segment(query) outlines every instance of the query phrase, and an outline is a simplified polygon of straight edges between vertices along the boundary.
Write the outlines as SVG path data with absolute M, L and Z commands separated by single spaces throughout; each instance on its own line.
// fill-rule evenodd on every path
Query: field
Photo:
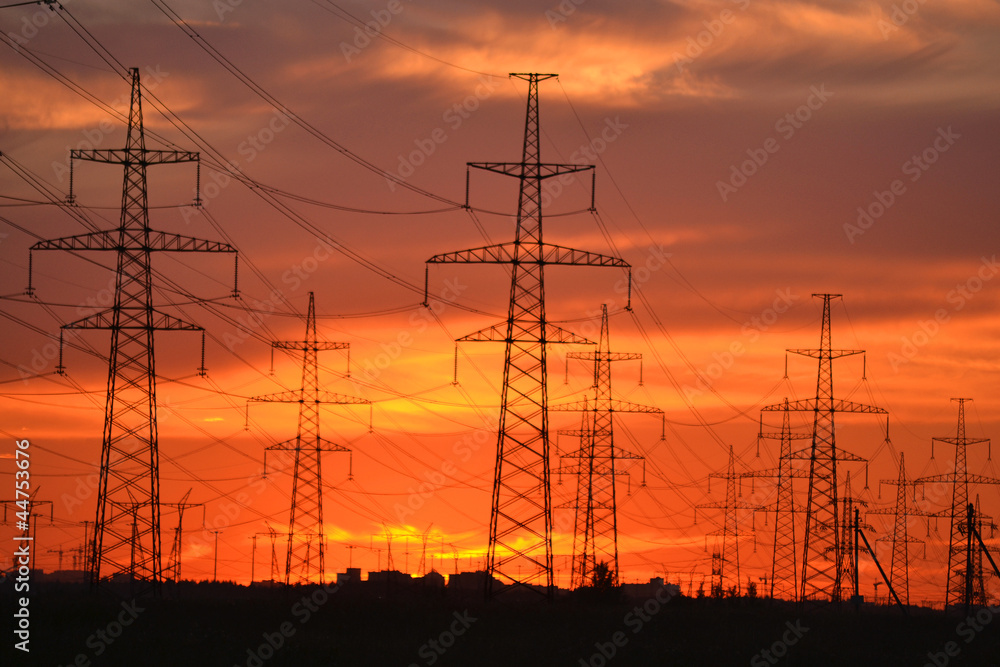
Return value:
M 54 585 L 32 587 L 30 606 L 30 655 L 14 650 L 9 638 L 3 652 L 14 657 L 2 663 L 16 665 L 84 665 L 264 667 L 290 666 L 535 665 L 576 667 L 614 665 L 911 665 L 1000 665 L 1000 623 L 993 624 L 990 610 L 980 610 L 978 621 L 914 607 L 906 617 L 898 609 L 883 607 L 799 610 L 793 605 L 761 599 L 695 599 L 664 596 L 628 601 L 565 597 L 554 602 L 454 600 L 442 592 L 253 588 L 220 583 L 183 585 L 160 600 L 138 601 L 91 595 L 82 586 Z M 5 585 L 2 599 L 8 625 L 15 605 L 11 586 Z

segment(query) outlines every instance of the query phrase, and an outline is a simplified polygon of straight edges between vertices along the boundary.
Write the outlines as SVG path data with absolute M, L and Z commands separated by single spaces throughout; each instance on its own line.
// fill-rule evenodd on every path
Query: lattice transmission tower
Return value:
M 782 425 L 779 431 L 765 431 L 762 414 L 757 438 L 778 440 L 780 444 L 777 468 L 740 473 L 742 478 L 775 478 L 775 499 L 773 503 L 761 507 L 759 511 L 774 512 L 774 532 L 769 596 L 773 598 L 778 597 L 796 600 L 799 593 L 795 538 L 796 530 L 796 513 L 801 514 L 804 508 L 796 506 L 793 491 L 793 478 L 808 478 L 808 471 L 794 465 L 792 444 L 794 440 L 811 439 L 813 435 L 793 431 L 790 424 L 789 400 L 785 398 L 781 403 L 763 407 L 762 411 L 780 411 L 782 415 Z
M 504 163 L 492 162 L 468 163 L 468 167 L 513 177 L 519 180 L 519 198 L 515 240 L 511 242 L 437 255 L 426 261 L 430 264 L 457 263 L 511 264 L 511 288 L 507 320 L 458 339 L 462 341 L 505 342 L 505 355 L 487 558 L 486 597 L 494 597 L 494 577 L 509 588 L 525 587 L 543 592 L 548 598 L 554 596 L 550 464 L 550 436 L 548 427 L 547 346 L 554 343 L 593 343 L 546 321 L 544 267 L 552 264 L 630 268 L 627 262 L 615 257 L 550 244 L 543 242 L 542 183 L 545 179 L 594 169 L 594 165 L 543 163 L 540 158 L 538 84 L 556 74 L 516 73 L 509 75 L 529 82 L 522 156 L 520 162 Z
M 840 590 L 834 599 L 841 599 L 852 596 L 855 591 L 859 590 L 857 578 L 859 564 L 855 556 L 859 553 L 858 534 L 861 530 L 874 531 L 872 526 L 860 520 L 860 512 L 862 507 L 866 508 L 868 504 L 866 500 L 852 493 L 850 472 L 847 472 L 844 484 L 844 493 L 841 499 L 843 509 L 841 527 L 841 536 L 840 545 L 842 554 L 839 560 L 841 565 Z
M 824 301 L 820 345 L 818 349 L 790 349 L 786 352 L 818 359 L 816 397 L 793 401 L 779 409 L 813 413 L 812 443 L 808 449 L 793 453 L 793 457 L 809 460 L 808 490 L 803 545 L 799 601 L 839 601 L 842 588 L 841 579 L 845 545 L 841 541 L 842 518 L 839 513 L 837 469 L 838 463 L 847 461 L 862 462 L 866 460 L 837 448 L 835 434 L 835 414 L 839 412 L 877 414 L 888 414 L 884 409 L 834 397 L 832 360 L 848 356 L 862 354 L 865 350 L 840 350 L 832 348 L 831 319 L 831 300 L 842 296 L 838 294 L 813 294 Z
M 165 573 L 167 580 L 175 583 L 180 582 L 182 571 L 183 533 L 183 522 L 185 510 L 194 507 L 202 507 L 203 511 L 202 525 L 204 528 L 204 503 L 189 503 L 188 499 L 192 489 L 189 489 L 178 503 L 161 503 L 161 507 L 175 507 L 178 512 L 178 523 L 174 533 L 174 538 Z
M 891 544 L 892 553 L 889 576 L 892 587 L 904 605 L 909 605 L 909 545 L 914 544 L 924 544 L 923 540 L 910 536 L 909 531 L 910 517 L 928 516 L 928 513 L 917 508 L 908 501 L 909 488 L 914 491 L 920 483 L 906 478 L 904 453 L 900 452 L 898 480 L 882 479 L 879 484 L 896 485 L 896 501 L 893 508 L 876 509 L 870 510 L 867 514 L 893 516 L 893 531 L 891 535 L 878 538 L 877 542 L 887 542 Z
M 735 568 L 735 576 L 730 575 L 734 581 L 737 594 L 741 591 L 739 544 L 740 538 L 750 536 L 756 538 L 755 531 L 745 531 L 740 529 L 738 512 L 742 510 L 753 516 L 754 511 L 761 508 L 757 505 L 740 500 L 737 491 L 737 483 L 743 475 L 735 471 L 735 453 L 730 445 L 727 473 L 710 473 L 709 479 L 718 478 L 726 480 L 726 500 L 698 504 L 696 508 L 712 508 L 725 510 L 722 528 L 707 534 L 717 538 L 712 554 L 712 580 L 711 589 L 713 597 L 721 597 L 727 592 L 724 586 L 727 568 Z
M 983 528 L 990 528 L 992 537 L 997 527 L 992 518 L 981 513 L 979 495 L 976 493 L 975 502 L 972 506 L 971 521 L 967 520 L 966 531 L 968 535 L 968 549 L 971 553 L 971 558 L 967 559 L 967 571 L 971 572 L 971 584 L 966 585 L 965 606 L 967 610 L 973 606 L 984 607 L 990 603 L 987 592 L 983 558 L 985 553 L 990 559 L 991 565 L 995 565 L 983 537 Z
M 963 607 L 966 603 L 966 589 L 971 568 L 966 565 L 967 546 L 967 516 L 969 501 L 969 485 L 974 484 L 1000 484 L 1000 479 L 975 474 L 968 472 L 967 453 L 967 446 L 976 444 L 989 443 L 989 439 L 981 438 L 970 438 L 966 436 L 965 405 L 972 398 L 952 398 L 958 405 L 958 419 L 956 436 L 933 438 L 932 442 L 941 442 L 954 445 L 956 449 L 954 470 L 949 473 L 922 477 L 915 481 L 919 483 L 943 482 L 952 484 L 952 502 L 950 508 L 936 516 L 948 516 L 950 521 L 950 533 L 947 583 L 945 603 L 946 609 Z
M 104 329 L 112 331 L 96 520 L 91 552 L 91 584 L 96 586 L 115 578 L 128 578 L 136 595 L 159 595 L 162 578 L 158 448 L 154 332 L 168 330 L 202 331 L 202 364 L 198 372 L 204 373 L 204 329 L 160 310 L 153 305 L 152 253 L 161 251 L 237 253 L 231 245 L 150 229 L 146 173 L 148 166 L 199 161 L 198 152 L 151 150 L 145 148 L 139 70 L 132 68 L 131 73 L 131 99 L 127 140 L 123 150 L 71 150 L 71 184 L 69 201 L 73 202 L 72 165 L 79 160 L 123 165 L 125 174 L 119 228 L 39 242 L 30 250 L 111 251 L 118 256 L 113 307 L 65 325 L 62 329 Z M 29 275 L 29 294 L 33 292 Z
M 317 337 L 314 294 L 310 291 L 304 339 L 292 341 L 274 341 L 271 349 L 302 351 L 302 380 L 300 389 L 249 398 L 249 402 L 299 403 L 298 432 L 295 438 L 266 447 L 266 451 L 293 451 L 293 476 L 285 571 L 285 583 L 321 583 L 325 581 L 325 540 L 323 509 L 322 452 L 351 452 L 348 448 L 323 438 L 320 432 L 320 405 L 325 404 L 371 405 L 369 400 L 319 389 L 318 366 L 318 351 L 349 349 L 349 343 L 320 341 Z
M 577 460 L 572 465 L 560 467 L 560 471 L 578 475 L 576 503 L 572 506 L 576 509 L 572 574 L 571 581 L 574 588 L 590 585 L 594 580 L 595 566 L 603 562 L 609 564 L 612 584 L 617 586 L 619 578 L 616 477 L 627 473 L 618 462 L 644 458 L 614 444 L 614 414 L 626 412 L 663 414 L 661 409 L 612 398 L 611 362 L 641 359 L 642 354 L 614 352 L 610 350 L 607 304 L 602 304 L 601 331 L 597 349 L 591 352 L 569 352 L 567 358 L 593 361 L 594 398 L 570 403 L 551 405 L 549 409 L 559 411 L 578 411 L 584 413 L 584 428 L 575 434 L 581 438 L 580 448 L 563 457 Z

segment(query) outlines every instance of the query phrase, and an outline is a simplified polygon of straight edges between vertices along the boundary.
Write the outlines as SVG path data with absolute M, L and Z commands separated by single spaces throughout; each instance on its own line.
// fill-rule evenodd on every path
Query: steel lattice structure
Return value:
M 841 527 L 841 556 L 839 560 L 841 567 L 841 576 L 839 580 L 840 590 L 834 599 L 841 599 L 852 596 L 858 589 L 859 583 L 857 579 L 858 571 L 858 563 L 856 557 L 859 551 L 858 534 L 861 530 L 875 530 L 872 526 L 859 520 L 860 507 L 867 507 L 867 501 L 858 496 L 852 495 L 851 482 L 851 475 L 848 471 L 844 484 L 844 494 L 841 501 L 843 509 Z M 857 517 L 857 524 L 852 517 Z
M 544 269 L 548 264 L 630 268 L 623 259 L 545 243 L 543 239 L 542 182 L 549 178 L 594 169 L 593 165 L 542 163 L 540 158 L 538 84 L 556 74 L 514 73 L 509 76 L 528 81 L 528 90 L 522 159 L 512 163 L 469 163 L 469 167 L 513 177 L 519 180 L 519 203 L 514 242 L 437 255 L 426 261 L 430 264 L 457 263 L 510 264 L 511 286 L 507 320 L 457 340 L 504 342 L 505 355 L 487 558 L 487 598 L 494 597 L 494 579 L 513 588 L 526 587 L 544 592 L 550 598 L 554 595 L 550 461 L 550 437 L 548 425 L 547 346 L 554 343 L 592 343 L 586 339 L 546 322 Z
M 791 430 L 789 403 L 786 397 L 782 403 L 764 407 L 761 412 L 779 410 L 782 414 L 782 425 L 780 431 L 765 431 L 762 416 L 757 438 L 778 440 L 780 444 L 777 468 L 741 473 L 742 478 L 775 478 L 775 503 L 761 507 L 760 511 L 773 512 L 775 516 L 771 574 L 769 594 L 771 598 L 778 597 L 796 599 L 798 594 L 798 580 L 795 535 L 796 513 L 802 510 L 795 506 L 792 480 L 796 478 L 808 478 L 808 472 L 793 467 L 793 440 L 812 439 L 812 434 L 798 433 Z
M 709 479 L 717 478 L 726 479 L 726 500 L 698 504 L 696 508 L 711 508 L 724 510 L 723 527 L 706 535 L 719 538 L 712 552 L 712 575 L 714 579 L 711 588 L 713 597 L 722 597 L 726 592 L 724 585 L 726 577 L 725 572 L 727 564 L 735 568 L 735 589 L 738 595 L 742 588 L 740 573 L 739 538 L 749 536 L 755 537 L 755 531 L 746 532 L 739 529 L 739 518 L 736 513 L 740 510 L 748 511 L 752 517 L 754 510 L 760 509 L 759 506 L 738 500 L 737 481 L 744 475 L 735 471 L 735 453 L 730 445 L 727 473 L 710 473 Z
M 293 439 L 269 446 L 266 451 L 293 451 L 293 481 L 288 529 L 285 575 L 285 583 L 323 583 L 325 579 L 325 543 L 321 457 L 323 452 L 351 452 L 348 448 L 322 438 L 320 431 L 320 404 L 370 404 L 369 400 L 321 390 L 318 377 L 318 351 L 349 349 L 349 343 L 318 341 L 317 336 L 314 296 L 310 291 L 304 340 L 294 341 L 274 341 L 271 348 L 303 352 L 301 388 L 295 390 L 249 398 L 251 402 L 299 403 L 298 433 Z
M 161 503 L 161 507 L 175 507 L 178 512 L 178 523 L 174 536 L 166 570 L 166 580 L 176 583 L 181 581 L 182 567 L 183 537 L 183 521 L 185 509 L 195 507 L 202 507 L 204 513 L 204 503 L 191 503 L 187 502 L 192 489 L 189 489 L 178 503 Z M 201 524 L 204 526 L 204 516 Z
M 908 569 L 910 544 L 924 544 L 924 541 L 910 536 L 908 528 L 909 517 L 918 516 L 928 516 L 928 513 L 911 506 L 907 499 L 907 488 L 915 489 L 920 483 L 908 479 L 906 475 L 904 454 L 900 452 L 898 480 L 882 479 L 879 484 L 896 485 L 896 501 L 893 509 L 872 509 L 867 514 L 893 516 L 893 531 L 891 536 L 878 538 L 877 542 L 887 542 L 891 544 L 892 554 L 889 581 L 904 605 L 909 605 L 909 582 Z
M 133 583 L 134 593 L 159 595 L 162 575 L 154 331 L 169 330 L 202 331 L 200 327 L 159 310 L 153 305 L 151 255 L 160 251 L 237 253 L 231 245 L 152 230 L 149 223 L 146 172 L 148 166 L 199 161 L 198 152 L 146 150 L 142 116 L 139 69 L 131 69 L 131 100 L 126 148 L 114 150 L 71 150 L 71 161 L 80 160 L 123 165 L 124 177 L 120 224 L 117 229 L 38 242 L 30 250 L 109 251 L 118 255 L 113 307 L 65 325 L 62 329 L 106 329 L 112 332 L 95 530 L 91 548 L 90 582 L 95 586 L 121 576 Z
M 970 484 L 1000 484 L 1000 479 L 969 473 L 967 465 L 967 446 L 977 444 L 988 443 L 989 439 L 966 437 L 965 404 L 972 398 L 953 398 L 958 404 L 958 423 L 955 437 L 945 437 L 933 438 L 933 441 L 954 445 L 956 449 L 954 470 L 950 473 L 921 477 L 915 483 L 928 483 L 943 482 L 952 484 L 952 502 L 950 508 L 937 516 L 948 516 L 950 521 L 950 530 L 948 574 L 945 603 L 946 609 L 963 607 L 966 603 L 968 585 L 971 589 L 970 568 L 966 563 L 968 535 L 966 529 Z
M 835 436 L 834 417 L 837 412 L 876 414 L 888 414 L 884 409 L 834 397 L 832 360 L 848 356 L 862 354 L 864 350 L 838 350 L 832 348 L 830 302 L 840 294 L 813 294 L 823 300 L 823 309 L 820 347 L 816 349 L 790 349 L 786 352 L 818 359 L 816 397 L 763 408 L 765 409 L 813 412 L 812 442 L 810 448 L 793 454 L 793 458 L 803 458 L 809 460 L 809 478 L 803 545 L 799 601 L 839 601 L 844 547 L 841 543 L 841 530 L 840 504 L 838 500 L 837 465 L 844 460 L 860 462 L 866 460 L 837 448 Z
M 618 467 L 618 461 L 639 460 L 644 458 L 614 445 L 614 414 L 623 412 L 663 414 L 661 409 L 612 399 L 611 362 L 641 359 L 642 354 L 611 352 L 607 304 L 602 304 L 601 331 L 597 349 L 592 352 L 569 352 L 567 358 L 593 361 L 594 399 L 549 406 L 554 411 L 578 411 L 584 413 L 584 428 L 577 434 L 581 439 L 581 447 L 564 458 L 576 459 L 576 463 L 561 468 L 561 472 L 569 472 L 578 476 L 574 540 L 572 579 L 573 588 L 590 585 L 594 578 L 594 567 L 604 561 L 611 567 L 611 582 L 617 586 L 619 578 L 616 477 L 626 473 Z

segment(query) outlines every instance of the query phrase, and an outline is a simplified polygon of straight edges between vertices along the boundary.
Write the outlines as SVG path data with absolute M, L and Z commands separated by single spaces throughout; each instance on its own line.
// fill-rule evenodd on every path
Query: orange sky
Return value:
M 625 313 L 618 270 L 553 267 L 548 272 L 548 315 L 568 328 L 595 335 L 600 303 L 611 306 L 611 349 L 643 353 L 642 386 L 637 362 L 614 365 L 616 395 L 666 411 L 666 440 L 656 417 L 628 414 L 618 424 L 623 446 L 646 455 L 646 488 L 636 467 L 619 506 L 622 575 L 627 581 L 667 573 L 698 583 L 709 570 L 704 540 L 722 516 L 693 506 L 723 498 L 723 484 L 708 485 L 708 474 L 724 470 L 730 444 L 743 471 L 772 466 L 775 443 L 756 444 L 759 407 L 815 393 L 815 362 L 790 357 L 786 382 L 784 349 L 817 346 L 821 310 L 812 293 L 842 293 L 833 310 L 834 347 L 867 349 L 867 365 L 854 358 L 835 363 L 836 393 L 890 410 L 890 448 L 872 417 L 844 417 L 837 444 L 870 460 L 870 507 L 891 505 L 895 490 L 876 481 L 895 478 L 899 451 L 912 477 L 946 471 L 951 453 L 941 444 L 930 461 L 930 438 L 955 432 L 954 396 L 970 396 L 969 435 L 992 437 L 1000 424 L 995 388 L 998 352 L 997 206 L 1000 9 L 986 0 L 923 4 L 904 16 L 889 2 L 731 1 L 629 5 L 588 0 L 576 4 L 400 3 L 309 4 L 280 10 L 244 3 L 222 13 L 202 3 L 170 3 L 210 43 L 285 106 L 364 159 L 445 200 L 463 201 L 465 162 L 517 159 L 522 141 L 525 86 L 507 71 L 557 72 L 561 78 L 541 84 L 542 154 L 544 160 L 596 162 L 598 219 L 585 213 L 547 218 L 546 241 L 624 256 L 636 270 L 635 313 Z M 269 340 L 301 338 L 308 291 L 315 291 L 321 338 L 351 342 L 350 371 L 340 351 L 320 355 L 325 388 L 373 400 L 371 433 L 367 408 L 333 406 L 323 411 L 325 436 L 353 449 L 351 481 L 344 453 L 324 458 L 329 569 L 386 567 L 386 530 L 391 533 L 394 566 L 416 572 L 424 533 L 439 570 L 480 566 L 486 546 L 502 356 L 500 346 L 465 344 L 453 387 L 453 339 L 491 324 L 506 313 L 507 277 L 500 266 L 433 266 L 430 293 L 444 297 L 436 317 L 420 307 L 424 260 L 437 253 L 510 239 L 517 192 L 510 181 L 475 172 L 470 189 L 481 227 L 463 210 L 396 186 L 287 122 L 150 5 L 95 4 L 67 8 L 117 59 L 141 69 L 148 89 L 219 154 L 260 183 L 349 211 L 286 198 L 290 208 L 365 260 L 415 287 L 413 291 L 334 251 L 204 161 L 201 176 L 207 216 L 189 209 L 195 173 L 192 165 L 149 169 L 153 227 L 213 239 L 226 234 L 241 252 L 240 303 L 229 298 L 233 264 L 222 257 L 157 256 L 158 302 L 207 328 L 209 379 L 198 378 L 199 339 L 188 333 L 158 334 L 162 500 L 204 502 L 206 525 L 219 528 L 219 576 L 248 581 L 251 535 L 286 526 L 291 483 L 286 471 L 261 479 L 264 446 L 295 436 L 294 407 L 254 404 L 244 431 L 246 397 L 297 388 L 300 360 L 278 352 L 271 377 Z M 54 506 L 59 525 L 39 528 L 48 549 L 75 549 L 93 512 L 107 367 L 90 353 L 66 349 L 67 378 L 53 375 L 58 327 L 107 304 L 110 272 L 76 257 L 36 253 L 34 286 L 45 308 L 19 297 L 27 282 L 28 247 L 37 239 L 81 233 L 80 225 L 53 206 L 25 205 L 40 196 L 5 163 L 0 172 L 3 343 L 0 433 L 33 442 L 32 479 Z M 124 125 L 7 47 L 0 55 L 0 151 L 65 193 L 68 149 L 120 147 Z M 0 12 L 0 29 L 13 42 L 119 112 L 127 109 L 127 87 L 59 16 L 31 6 Z M 74 173 L 77 200 L 102 228 L 117 223 L 121 169 L 85 162 Z M 927 538 L 927 558 L 912 561 L 914 599 L 940 599 L 947 524 L 943 519 Z M 214 536 L 198 529 L 201 510 L 185 515 L 184 576 L 211 577 Z M 551 351 L 550 400 L 575 400 L 589 389 L 589 368 L 572 361 L 565 384 L 564 349 Z M 756 516 L 757 540 L 741 543 L 742 571 L 756 578 L 769 568 L 772 521 Z M 548 213 L 571 213 L 589 206 L 589 182 L 583 179 L 551 194 Z M 200 148 L 146 102 L 146 127 L 185 150 Z M 567 579 L 571 517 L 555 511 L 558 581 Z M 366 39 L 340 12 L 382 23 L 385 39 Z M 270 309 L 272 286 L 286 299 L 247 333 L 248 308 Z M 995 476 L 985 445 L 969 452 L 972 471 Z M 107 355 L 107 333 L 85 332 L 80 344 Z M 984 512 L 1000 514 L 1000 491 L 981 487 Z M 268 572 L 271 546 L 259 537 L 255 573 Z M 2 478 L 13 480 L 12 444 L 0 453 Z M 553 488 L 556 505 L 573 497 L 575 479 Z M 575 415 L 553 415 L 553 429 L 576 427 Z M 163 515 L 164 542 L 172 536 L 177 515 Z M 858 491 L 864 468 L 846 466 Z M 43 553 L 38 564 L 55 568 L 57 554 Z M 873 516 L 876 538 L 890 525 Z M 869 595 L 875 571 L 862 567 Z

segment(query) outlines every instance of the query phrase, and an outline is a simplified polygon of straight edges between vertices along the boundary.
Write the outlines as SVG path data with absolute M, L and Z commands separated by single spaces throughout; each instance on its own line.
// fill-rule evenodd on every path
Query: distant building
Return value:
M 337 577 L 336 582 L 338 586 L 351 585 L 356 585 L 361 583 L 361 572 L 360 568 L 347 568 L 345 573 L 337 573 Z
M 423 588 L 427 588 L 443 590 L 445 587 L 445 577 L 435 570 L 432 570 L 417 580 Z
M 621 585 L 622 593 L 626 599 L 641 600 L 647 599 L 655 596 L 660 589 L 666 588 L 666 593 L 660 593 L 661 597 L 668 594 L 672 597 L 680 594 L 680 587 L 674 584 L 664 583 L 663 577 L 653 577 L 646 583 L 626 583 Z
M 489 575 L 484 571 L 478 571 L 474 572 L 465 572 L 449 575 L 448 579 L 447 588 L 452 594 L 464 597 L 467 596 L 474 596 L 483 597 L 486 587 L 486 582 Z M 495 589 L 502 587 L 503 584 L 498 580 L 494 578 L 494 585 Z
M 369 572 L 368 577 L 369 584 L 384 584 L 392 586 L 410 586 L 413 582 L 412 575 L 393 570 Z
M 82 583 L 88 582 L 88 573 L 83 570 L 57 570 L 50 572 L 44 572 L 40 570 L 34 570 L 31 575 L 33 580 L 40 582 Z

